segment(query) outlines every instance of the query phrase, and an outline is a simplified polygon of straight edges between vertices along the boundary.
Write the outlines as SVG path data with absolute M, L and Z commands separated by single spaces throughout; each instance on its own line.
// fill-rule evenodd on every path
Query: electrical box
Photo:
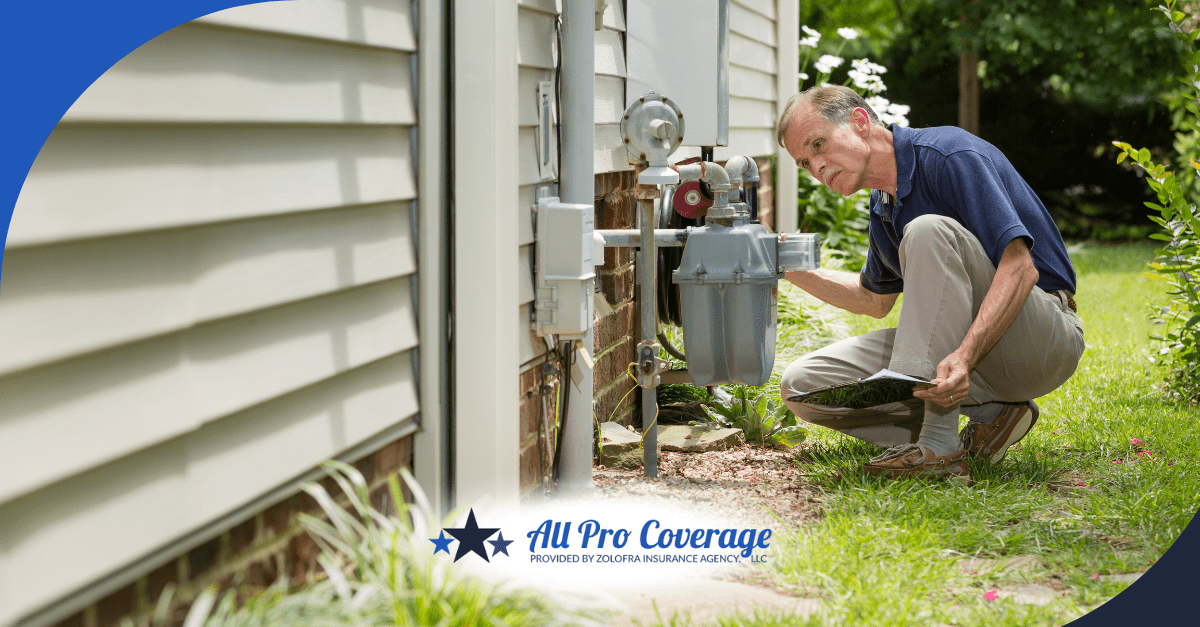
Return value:
M 626 107 L 651 90 L 670 99 L 686 114 L 687 131 L 682 146 L 727 146 L 729 122 L 729 74 L 728 65 L 729 0 L 628 0 L 626 15 Z
M 537 266 L 535 292 L 534 325 L 538 335 L 554 334 L 581 337 L 587 331 L 592 320 L 594 303 L 593 288 L 595 275 L 593 262 L 594 232 L 594 207 L 590 205 L 561 203 L 558 197 L 541 197 L 537 204 Z

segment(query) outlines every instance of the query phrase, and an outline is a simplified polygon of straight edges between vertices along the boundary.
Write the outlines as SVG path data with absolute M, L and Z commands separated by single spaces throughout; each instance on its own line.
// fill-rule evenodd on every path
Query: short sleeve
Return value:
M 869 291 L 878 294 L 895 294 L 903 291 L 903 279 L 883 263 L 884 256 L 875 237 L 875 230 L 872 226 L 872 234 L 865 264 L 860 272 L 860 284 Z
M 1019 237 L 1025 238 L 1028 245 L 1032 248 L 1033 238 L 1023 223 L 1007 191 L 1002 174 L 992 160 L 974 150 L 962 150 L 947 156 L 938 180 L 934 186 L 947 210 L 959 218 L 960 222 L 978 238 L 993 265 L 998 265 L 1002 252 L 1009 242 Z

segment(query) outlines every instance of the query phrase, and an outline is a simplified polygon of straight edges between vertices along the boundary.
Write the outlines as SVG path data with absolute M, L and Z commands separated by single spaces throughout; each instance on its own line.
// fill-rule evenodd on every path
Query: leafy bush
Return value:
M 1117 160 L 1121 163 L 1128 157 L 1145 171 L 1147 182 L 1157 195 L 1158 203 L 1145 203 L 1161 215 L 1150 217 L 1164 230 L 1149 237 L 1166 243 L 1156 253 L 1156 260 L 1151 265 L 1155 272 L 1146 272 L 1148 276 L 1168 282 L 1170 300 L 1164 305 L 1152 305 L 1151 319 L 1166 325 L 1162 335 L 1153 338 L 1161 342 L 1159 357 L 1172 373 L 1167 382 L 1173 392 L 1192 400 L 1200 400 L 1200 296 L 1197 292 L 1197 280 L 1200 275 L 1200 220 L 1197 216 L 1197 207 L 1188 191 L 1195 188 L 1196 173 L 1200 171 L 1199 154 L 1183 155 L 1192 171 L 1186 179 L 1181 180 L 1163 164 L 1155 164 L 1147 148 L 1137 149 L 1125 142 L 1113 142 L 1122 151 Z M 1181 96 L 1172 100 L 1181 139 L 1176 145 L 1195 150 L 1196 143 L 1189 141 L 1200 128 L 1200 105 L 1200 51 L 1191 50 L 1200 30 L 1187 28 L 1189 16 L 1175 9 L 1175 0 L 1167 0 L 1159 9 L 1166 14 L 1175 37 L 1189 52 L 1186 76 L 1179 81 L 1186 86 Z
M 198 596 L 185 622 L 185 627 L 229 627 L 347 625 L 445 626 L 600 625 L 584 613 L 567 611 L 547 596 L 534 590 L 511 589 L 484 581 L 460 571 L 449 559 L 437 559 L 429 542 L 430 523 L 435 521 L 427 498 L 406 469 L 402 475 L 415 498 L 416 506 L 405 504 L 396 474 L 388 477 L 392 501 L 397 504 L 397 517 L 386 516 L 371 505 L 366 481 L 352 466 L 330 461 L 324 467 L 341 488 L 348 503 L 344 508 L 317 483 L 306 484 L 303 489 L 318 502 L 329 521 L 305 514 L 300 520 L 323 551 L 317 558 L 327 578 L 307 588 L 288 594 L 286 580 L 239 606 L 234 590 L 218 599 L 211 589 Z
M 741 429 L 748 443 L 785 448 L 793 447 L 803 442 L 807 435 L 807 430 L 797 425 L 797 419 L 786 406 L 774 390 L 744 386 L 735 386 L 732 395 L 719 395 L 715 403 L 703 406 L 711 420 L 720 427 Z

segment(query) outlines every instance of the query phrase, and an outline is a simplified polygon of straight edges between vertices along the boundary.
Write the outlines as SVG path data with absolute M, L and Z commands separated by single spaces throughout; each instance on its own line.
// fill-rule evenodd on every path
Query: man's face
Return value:
M 866 177 L 866 168 L 870 153 L 864 138 L 857 133 L 854 124 L 835 125 L 821 117 L 809 102 L 801 102 L 795 109 L 785 139 L 785 144 L 790 155 L 795 159 L 798 166 L 809 171 L 815 178 L 827 187 L 843 195 L 849 195 L 864 188 L 863 182 Z

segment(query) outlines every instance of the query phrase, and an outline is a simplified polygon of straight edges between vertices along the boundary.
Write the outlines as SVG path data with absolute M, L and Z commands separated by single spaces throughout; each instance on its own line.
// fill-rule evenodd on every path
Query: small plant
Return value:
M 1121 151 L 1116 162 L 1130 159 L 1146 172 L 1148 185 L 1156 192 L 1158 203 L 1144 203 L 1160 214 L 1149 217 L 1164 230 L 1149 237 L 1166 243 L 1156 253 L 1156 259 L 1151 265 L 1154 271 L 1145 273 L 1150 277 L 1168 282 L 1170 299 L 1165 305 L 1152 305 L 1151 319 L 1164 325 L 1163 334 L 1151 336 L 1160 343 L 1158 361 L 1172 372 L 1167 384 L 1172 391 L 1189 400 L 1200 400 L 1200 296 L 1197 291 L 1197 282 L 1200 277 L 1200 219 L 1197 215 L 1197 205 L 1189 199 L 1188 188 L 1195 189 L 1196 172 L 1200 172 L 1199 154 L 1186 155 L 1192 174 L 1182 181 L 1163 164 L 1155 164 L 1147 148 L 1138 149 L 1125 142 L 1113 142 Z M 1194 135 L 1200 128 L 1200 51 L 1193 51 L 1189 58 L 1187 76 L 1178 80 L 1186 86 L 1181 97 L 1170 99 L 1180 136 Z M 1165 13 L 1170 23 L 1170 28 L 1182 46 L 1191 50 L 1200 30 L 1186 28 L 1190 16 L 1174 9 L 1175 0 L 1169 0 L 1158 9 Z
M 720 395 L 712 405 L 705 405 L 704 409 L 713 422 L 721 427 L 741 429 L 747 442 L 765 446 L 784 448 L 793 447 L 803 442 L 807 435 L 807 430 L 797 424 L 797 420 L 776 393 L 762 388 L 752 388 L 748 386 L 736 386 L 732 395 Z M 756 389 L 758 394 L 751 396 Z

